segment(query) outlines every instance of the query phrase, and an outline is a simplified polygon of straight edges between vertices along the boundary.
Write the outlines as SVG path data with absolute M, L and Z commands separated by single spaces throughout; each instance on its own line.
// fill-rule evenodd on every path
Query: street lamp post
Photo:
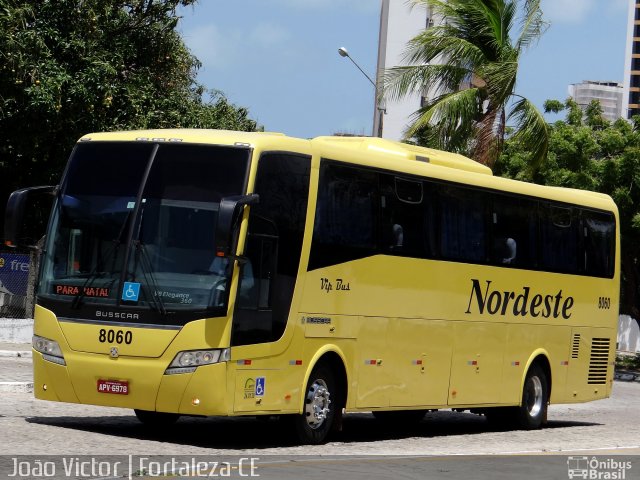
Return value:
M 381 138 L 383 129 L 383 116 L 386 112 L 384 107 L 380 101 L 378 87 L 377 85 L 371 78 L 355 61 L 348 52 L 346 48 L 340 47 L 338 50 L 339 56 L 348 58 L 368 80 L 372 84 L 374 88 L 376 104 L 376 107 L 378 115 L 378 125 L 377 136 Z

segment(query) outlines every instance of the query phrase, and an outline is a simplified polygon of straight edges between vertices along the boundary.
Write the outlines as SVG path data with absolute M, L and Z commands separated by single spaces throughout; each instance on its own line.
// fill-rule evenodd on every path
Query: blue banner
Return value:
M 0 252 L 0 293 L 10 293 L 16 295 L 26 296 L 29 270 L 29 255 L 25 254 L 19 254 Z

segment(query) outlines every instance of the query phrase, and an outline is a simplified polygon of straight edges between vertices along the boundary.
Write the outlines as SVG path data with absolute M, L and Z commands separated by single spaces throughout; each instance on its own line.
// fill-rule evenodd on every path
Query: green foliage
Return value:
M 565 103 L 565 108 L 568 112 L 567 114 L 566 121 L 569 125 L 578 126 L 582 125 L 583 116 L 583 112 L 579 105 L 571 98 L 568 98 Z
M 547 101 L 545 105 L 566 113 L 566 119 L 550 126 L 549 151 L 547 161 L 538 171 L 533 172 L 526 161 L 526 148 L 519 142 L 507 140 L 504 150 L 493 172 L 506 177 L 548 185 L 597 191 L 610 195 L 618 206 L 620 217 L 620 229 L 622 237 L 622 285 L 623 297 L 620 311 L 640 320 L 640 133 L 633 124 L 621 119 L 611 123 L 603 119 L 600 105 L 591 104 L 584 115 L 579 107 L 572 99 L 568 99 L 559 109 L 559 101 Z
M 546 100 L 543 106 L 545 114 L 546 113 L 558 113 L 563 110 L 564 110 L 565 107 L 563 102 L 556 100 Z
M 590 127 L 594 129 L 604 128 L 608 123 L 603 116 L 603 109 L 599 101 L 594 99 L 589 104 L 585 109 L 586 124 Z
M 528 162 L 533 169 L 543 162 L 548 148 L 548 127 L 538 109 L 526 99 L 518 95 L 515 90 L 520 54 L 535 42 L 547 27 L 540 8 L 540 0 L 412 0 L 415 5 L 429 8 L 434 16 L 443 20 L 440 24 L 425 29 L 408 43 L 405 58 L 406 65 L 393 68 L 385 72 L 384 87 L 385 95 L 391 98 L 398 98 L 418 92 L 428 92 L 430 100 L 414 114 L 405 136 L 419 144 L 469 154 L 479 162 L 492 166 L 503 147 L 508 123 L 514 126 L 512 136 L 528 148 Z
M 176 30 L 178 19 L 175 8 L 193 4 L 196 0 L 0 0 L 0 174 L 3 178 L 0 200 L 16 187 L 38 184 L 57 183 L 68 154 L 77 139 L 88 132 L 127 129 L 174 127 L 197 127 L 256 130 L 256 123 L 248 117 L 248 110 L 231 105 L 220 92 L 209 92 L 195 81 L 200 64 L 186 47 Z
M 635 355 L 616 355 L 615 363 L 617 369 L 640 371 L 640 353 L 636 353 Z

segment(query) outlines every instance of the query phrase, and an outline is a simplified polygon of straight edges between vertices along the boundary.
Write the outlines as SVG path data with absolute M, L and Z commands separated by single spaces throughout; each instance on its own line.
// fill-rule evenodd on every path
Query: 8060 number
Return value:
M 104 343 L 112 343 L 121 344 L 123 343 L 128 345 L 132 343 L 132 331 L 127 331 L 117 330 L 117 331 L 110 329 L 108 330 L 104 329 L 100 329 L 98 338 L 99 342 Z

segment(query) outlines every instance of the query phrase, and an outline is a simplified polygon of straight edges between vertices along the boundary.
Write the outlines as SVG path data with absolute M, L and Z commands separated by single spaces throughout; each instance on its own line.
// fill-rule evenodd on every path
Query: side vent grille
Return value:
M 574 359 L 579 359 L 580 341 L 581 335 L 579 334 L 574 334 L 573 337 L 571 358 Z
M 605 338 L 593 338 L 592 340 L 588 379 L 588 384 L 606 384 L 607 371 L 608 367 L 608 359 L 611 339 Z

